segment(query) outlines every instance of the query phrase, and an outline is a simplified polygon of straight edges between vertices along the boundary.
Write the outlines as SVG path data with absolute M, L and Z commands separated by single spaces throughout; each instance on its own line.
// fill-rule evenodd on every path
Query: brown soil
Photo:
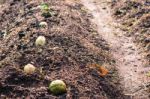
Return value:
M 3 99 L 7 98 L 8 99 L 36 99 L 34 98 L 43 99 L 57 99 L 55 98 L 64 99 L 77 99 L 81 98 L 86 99 L 117 99 L 125 98 L 118 86 L 119 84 L 117 72 L 115 72 L 112 56 L 109 53 L 110 49 L 108 45 L 104 39 L 97 32 L 94 28 L 89 19 L 89 16 L 83 8 L 83 6 L 79 3 L 69 3 L 62 0 L 51 0 L 47 1 L 54 13 L 52 17 L 47 18 L 41 17 L 41 11 L 37 8 L 41 4 L 41 0 L 35 0 L 30 2 L 18 0 L 8 0 L 7 2 L 0 6 L 1 11 L 0 12 L 0 65 L 0 98 Z M 64 80 L 67 85 L 67 93 L 59 96 L 55 96 L 48 90 L 48 86 L 51 81 L 56 79 L 60 79 Z M 92 69 L 88 67 L 91 64 L 99 64 L 103 66 L 109 66 L 110 71 L 108 75 L 104 77 L 101 77 L 96 69 Z M 34 74 L 30 75 L 26 75 L 23 71 L 23 66 L 29 63 L 31 63 L 39 69 Z M 44 35 L 47 40 L 46 46 L 39 48 L 35 47 L 35 39 L 40 35 Z M 42 21 L 46 21 L 48 24 L 48 28 L 42 29 L 37 25 Z M 43 50 L 40 52 L 41 48 Z
M 143 53 L 140 52 L 143 50 L 139 49 L 139 46 L 135 43 L 134 42 L 134 37 L 130 37 L 126 34 L 128 34 L 128 31 L 124 31 L 123 29 L 118 29 L 122 27 L 119 24 L 119 22 L 117 23 L 112 16 L 113 12 L 110 8 L 111 0 L 103 0 L 99 1 L 95 0 L 81 0 L 82 2 L 92 15 L 93 16 L 92 21 L 97 25 L 98 33 L 107 41 L 110 46 L 110 52 L 113 56 L 115 58 L 116 64 L 116 68 L 118 68 L 118 71 L 120 75 L 120 79 L 119 77 L 123 90 L 123 93 L 128 96 L 132 99 L 146 99 L 150 98 L 148 96 L 147 87 L 145 86 L 149 85 L 149 77 L 146 76 L 146 74 L 150 68 L 150 67 L 146 67 L 147 65 L 147 59 L 145 59 Z
M 119 0 L 119 2 L 115 3 L 114 2 L 113 8 L 114 6 L 115 10 L 114 14 L 117 19 L 118 19 L 120 20 L 117 20 L 121 22 L 123 26 L 121 27 L 126 31 L 128 31 L 128 36 L 133 36 L 135 38 L 135 42 L 144 48 L 144 50 L 143 49 L 141 50 L 145 51 L 147 52 L 145 56 L 149 60 L 148 65 L 150 64 L 150 51 L 149 53 L 150 49 L 150 33 L 149 35 L 150 31 L 150 0 L 135 0 L 137 1 L 133 0 L 130 1 L 126 0 Z
M 150 78 L 145 75 L 150 71 L 150 44 L 149 40 L 150 32 L 150 8 L 149 10 L 150 0 L 75 0 L 4 0 L 0 0 L 0 67 L 0 99 L 148 99 L 150 95 Z M 49 91 L 48 87 L 51 81 L 56 79 L 62 79 L 67 85 L 67 93 L 58 96 L 54 95 Z M 50 5 L 52 16 L 48 17 L 43 17 L 39 6 L 43 1 L 46 2 Z M 28 75 L 24 73 L 23 69 L 25 65 L 31 63 L 37 68 L 35 73 Z M 46 45 L 43 47 L 36 47 L 35 42 L 36 38 L 41 35 L 46 36 Z M 109 73 L 105 76 L 100 76 L 102 75 L 99 69 L 91 66 L 102 66 L 108 69 Z M 42 29 L 38 24 L 43 21 L 48 22 L 48 27 Z
M 114 11 L 114 16 L 117 20 L 119 24 L 120 22 L 122 25 L 120 28 L 124 31 L 126 32 L 126 36 L 132 38 L 133 38 L 133 42 L 137 44 L 135 45 L 139 47 L 138 48 L 139 52 L 136 54 L 141 55 L 142 55 L 143 59 L 147 60 L 145 64 L 145 65 L 142 66 L 143 68 L 142 70 L 140 65 L 140 68 L 139 65 L 136 66 L 139 68 L 139 73 L 141 76 L 143 80 L 143 81 L 140 83 L 144 85 L 141 85 L 140 91 L 136 91 L 138 95 L 135 96 L 141 95 L 139 96 L 146 96 L 146 94 L 144 92 L 142 95 L 143 90 L 147 90 L 149 94 L 149 85 L 150 81 L 148 77 L 146 79 L 146 75 L 150 70 L 150 34 L 150 0 L 115 0 L 117 1 L 112 3 L 114 4 L 112 5 L 115 10 Z M 134 80 L 132 81 L 140 82 L 140 80 Z M 140 59 L 136 61 L 141 61 L 141 59 Z M 132 57 L 131 57 L 132 59 L 134 58 Z M 148 98 L 143 98 L 146 99 Z M 138 72 L 137 70 L 136 72 Z M 143 78 L 142 76 L 143 74 Z

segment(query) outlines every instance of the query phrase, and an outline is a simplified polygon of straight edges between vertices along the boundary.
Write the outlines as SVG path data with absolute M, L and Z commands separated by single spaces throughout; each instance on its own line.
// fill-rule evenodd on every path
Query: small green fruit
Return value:
M 57 95 L 62 94 L 66 92 L 66 84 L 61 80 L 55 80 L 51 82 L 49 86 L 50 91 L 55 95 Z
M 44 36 L 40 36 L 36 39 L 35 44 L 37 46 L 44 46 L 46 42 L 46 38 Z
M 49 25 L 45 22 L 40 22 L 39 26 L 43 28 L 45 28 Z
M 24 72 L 28 74 L 30 74 L 34 73 L 36 68 L 34 68 L 36 67 L 31 64 L 28 64 L 24 66 Z

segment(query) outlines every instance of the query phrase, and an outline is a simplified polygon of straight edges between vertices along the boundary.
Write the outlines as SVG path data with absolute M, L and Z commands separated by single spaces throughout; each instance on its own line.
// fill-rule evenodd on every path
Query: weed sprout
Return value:
M 51 17 L 51 14 L 49 5 L 46 3 L 44 3 L 40 5 L 40 8 L 42 12 L 42 16 L 47 17 Z

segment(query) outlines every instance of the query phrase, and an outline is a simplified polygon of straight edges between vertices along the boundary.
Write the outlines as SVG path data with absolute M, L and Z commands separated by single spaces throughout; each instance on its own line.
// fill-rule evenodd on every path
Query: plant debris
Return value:
M 109 71 L 104 67 L 100 65 L 96 64 L 89 65 L 91 66 L 89 67 L 94 68 L 98 70 L 99 71 L 99 75 L 103 77 L 107 75 Z

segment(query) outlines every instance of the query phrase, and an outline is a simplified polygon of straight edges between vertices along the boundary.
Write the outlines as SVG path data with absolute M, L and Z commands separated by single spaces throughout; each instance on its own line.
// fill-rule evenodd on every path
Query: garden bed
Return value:
M 0 98 L 9 98 L 13 99 L 20 98 L 38 98 L 51 99 L 55 98 L 64 99 L 64 98 L 73 99 L 85 98 L 86 99 L 90 98 L 95 99 L 104 99 L 111 98 L 119 99 L 123 96 L 121 91 L 118 87 L 119 82 L 117 78 L 118 77 L 113 64 L 113 60 L 109 52 L 109 46 L 106 41 L 102 39 L 94 28 L 89 19 L 89 16 L 83 8 L 82 4 L 76 3 L 71 4 L 61 0 L 50 0 L 46 3 L 51 7 L 53 15 L 47 18 L 44 18 L 38 6 L 41 4 L 40 0 L 32 1 L 28 2 L 19 0 L 9 0 L 0 6 L 1 10 L 0 15 L 0 66 Z M 50 82 L 56 79 L 60 79 L 64 81 L 67 85 L 67 93 L 62 95 L 56 96 L 51 93 L 48 88 Z M 107 64 L 112 65 L 112 67 L 109 67 L 109 73 L 104 77 L 100 76 L 100 72 L 95 68 L 91 68 L 92 64 L 97 64 L 101 66 L 106 66 L 107 69 Z M 25 74 L 23 70 L 24 66 L 29 63 L 32 64 L 37 68 L 36 72 L 30 75 Z M 41 35 L 46 37 L 46 45 L 42 47 L 36 47 L 35 42 L 36 38 Z M 39 23 L 43 21 L 48 23 L 48 27 L 44 28 L 39 27 Z

